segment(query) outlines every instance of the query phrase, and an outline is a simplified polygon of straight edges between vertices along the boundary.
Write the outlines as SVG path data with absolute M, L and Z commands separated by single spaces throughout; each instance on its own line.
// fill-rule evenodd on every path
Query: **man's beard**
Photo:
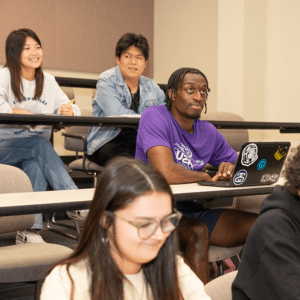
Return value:
M 185 116 L 189 119 L 191 119 L 196 120 L 200 118 L 202 110 L 201 112 L 196 112 L 188 114 L 185 114 Z

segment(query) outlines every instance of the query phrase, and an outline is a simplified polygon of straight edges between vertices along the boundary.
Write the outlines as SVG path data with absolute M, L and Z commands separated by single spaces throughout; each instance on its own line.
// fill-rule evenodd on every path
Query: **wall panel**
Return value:
M 100 73 L 115 65 L 114 53 L 116 44 L 121 35 L 127 32 L 141 33 L 148 39 L 151 51 L 148 66 L 144 73 L 145 76 L 153 77 L 153 29 L 154 7 L 153 0 L 116 0 L 112 1 L 102 0 L 20 0 L 0 0 L 1 17 L 0 22 L 1 29 L 0 36 L 0 63 L 5 63 L 5 41 L 8 34 L 13 30 L 26 27 L 35 31 L 41 40 L 44 52 L 44 58 L 43 67 L 50 69 L 96 73 Z

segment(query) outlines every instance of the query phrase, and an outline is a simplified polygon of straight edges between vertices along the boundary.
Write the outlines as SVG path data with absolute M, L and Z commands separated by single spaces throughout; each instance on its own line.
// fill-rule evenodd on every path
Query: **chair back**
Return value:
M 62 90 L 67 96 L 70 100 L 73 100 L 75 97 L 74 92 L 72 87 L 69 87 L 64 86 L 60 87 Z
M 216 278 L 211 281 L 204 286 L 205 292 L 206 292 L 208 296 L 210 296 L 211 300 L 231 300 L 232 298 L 231 286 L 236 276 L 238 271 L 233 271 L 226 274 Z
M 65 137 L 64 142 L 64 146 L 66 150 L 68 150 L 78 152 L 83 152 L 84 150 L 84 143 L 83 139 L 79 139 L 67 137 Z M 65 133 L 68 134 L 79 135 L 83 137 L 87 138 L 89 130 L 89 126 L 73 126 L 69 127 L 65 127 Z M 84 116 L 92 116 L 92 106 L 86 106 L 88 107 L 83 107 L 79 110 L 81 110 L 81 115 Z
M 0 164 L 0 194 L 11 193 L 33 192 L 32 186 L 30 180 L 26 174 L 20 169 L 16 167 L 8 165 Z M 22 215 L 20 216 L 16 216 L 0 217 L 0 234 L 5 233 L 12 232 L 20 230 L 20 231 L 31 228 L 34 223 L 35 215 Z M 5 197 L 5 195 L 0 195 L 0 197 Z
M 228 143 L 235 151 L 239 152 L 243 144 L 249 141 L 249 134 L 247 129 L 219 129 L 219 132 L 223 135 L 225 139 Z M 202 113 L 201 118 L 202 120 L 221 121 L 245 121 L 242 117 L 237 114 L 228 112 L 209 112 L 206 114 Z

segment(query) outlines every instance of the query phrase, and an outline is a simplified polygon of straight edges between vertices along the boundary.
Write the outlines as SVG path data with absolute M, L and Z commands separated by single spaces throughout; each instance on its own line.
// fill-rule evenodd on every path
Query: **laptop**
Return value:
M 199 185 L 219 187 L 231 187 L 252 186 L 267 185 L 276 183 L 278 180 L 284 163 L 290 147 L 291 143 L 289 142 L 247 142 L 242 145 L 232 176 L 230 180 L 225 180 L 198 182 Z

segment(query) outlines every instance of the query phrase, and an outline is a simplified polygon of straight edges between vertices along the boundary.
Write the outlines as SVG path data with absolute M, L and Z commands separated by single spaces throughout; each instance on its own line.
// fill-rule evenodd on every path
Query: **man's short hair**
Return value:
M 300 189 L 300 146 L 298 146 L 296 150 L 296 154 L 291 157 L 288 157 L 288 162 L 286 166 L 284 174 L 287 180 L 284 185 L 284 189 L 289 193 L 296 196 L 299 196 L 298 192 Z
M 184 79 L 185 75 L 189 73 L 194 74 L 198 74 L 202 76 L 203 76 L 206 81 L 208 89 L 208 91 L 210 91 L 208 81 L 205 75 L 200 70 L 193 68 L 181 68 L 172 73 L 168 81 L 168 85 L 167 89 L 165 103 L 166 101 L 166 106 L 170 111 L 171 107 L 172 101 L 168 94 L 168 92 L 171 88 L 172 92 L 172 95 L 176 90 L 181 87 Z
M 149 56 L 149 52 L 150 50 L 149 45 L 147 40 L 143 35 L 139 34 L 138 35 L 134 33 L 125 33 L 119 40 L 116 46 L 116 57 L 120 58 L 122 53 L 127 49 L 132 46 L 134 46 L 142 51 L 146 61 L 148 60 Z

